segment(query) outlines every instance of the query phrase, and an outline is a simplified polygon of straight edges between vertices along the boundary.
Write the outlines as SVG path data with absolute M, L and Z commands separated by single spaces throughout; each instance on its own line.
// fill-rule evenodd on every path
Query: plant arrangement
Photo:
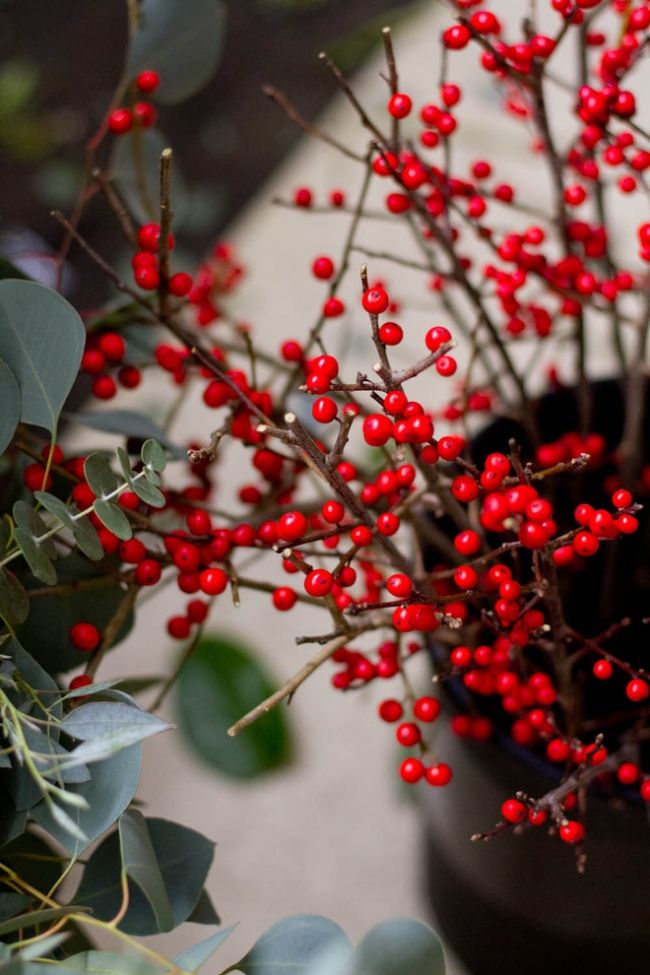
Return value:
M 49 289 L 8 267 L 0 284 L 0 434 L 3 517 L 0 526 L 0 769 L 1 971 L 31 973 L 53 964 L 65 970 L 194 971 L 229 934 L 222 931 L 170 962 L 134 939 L 184 922 L 218 922 L 204 887 L 213 844 L 187 827 L 143 816 L 134 805 L 143 740 L 170 727 L 154 713 L 197 660 L 238 649 L 209 641 L 211 609 L 221 598 L 248 607 L 263 599 L 284 614 L 300 603 L 313 607 L 314 631 L 295 638 L 314 652 L 280 687 L 263 692 L 229 727 L 232 746 L 259 721 L 272 723 L 317 668 L 333 664 L 332 688 L 347 695 L 373 682 L 387 683 L 379 714 L 403 750 L 399 777 L 438 790 L 464 774 L 436 751 L 435 730 L 447 719 L 460 738 L 510 740 L 555 767 L 555 781 L 543 795 L 515 791 L 474 839 L 539 830 L 574 852 L 579 871 L 586 865 L 588 799 L 593 789 L 650 802 L 646 749 L 650 687 L 644 666 L 644 505 L 650 486 L 646 441 L 649 220 L 615 228 L 617 196 L 645 197 L 650 137 L 638 120 L 633 78 L 646 49 L 650 5 L 619 0 L 552 0 L 507 26 L 479 0 L 450 3 L 432 102 L 418 106 L 401 86 L 390 30 L 384 29 L 386 110 L 373 119 L 333 60 L 320 57 L 360 120 L 359 146 L 348 146 L 304 118 L 286 94 L 270 86 L 265 92 L 302 128 L 359 163 L 359 190 L 301 188 L 283 204 L 310 216 L 319 209 L 339 213 L 348 224 L 339 255 L 312 254 L 311 271 L 325 292 L 310 329 L 269 349 L 253 327 L 238 324 L 234 294 L 244 271 L 231 247 L 221 242 L 197 269 L 175 260 L 173 150 L 157 153 L 155 185 L 146 170 L 147 136 L 156 123 L 155 102 L 180 100 L 201 84 L 215 59 L 209 46 L 198 59 L 193 44 L 208 44 L 211 3 L 204 3 L 184 61 L 174 42 L 178 6 L 129 2 L 131 44 L 124 75 L 87 152 L 86 177 L 72 214 L 52 213 L 61 226 L 57 289 Z M 237 969 L 270 972 L 289 959 L 304 972 L 387 972 L 394 948 L 400 972 L 443 971 L 439 943 L 426 927 L 405 920 L 376 930 L 353 952 L 333 922 L 304 916 L 270 930 Z M 463 88 L 453 79 L 456 52 L 473 44 L 482 70 L 502 94 L 504 114 L 531 130 L 531 164 L 548 173 L 550 205 L 538 211 L 499 178 L 499 157 L 477 158 L 468 172 L 455 166 L 453 148 L 463 121 Z M 143 593 L 170 581 L 188 596 L 186 612 L 166 620 L 167 635 L 183 644 L 176 672 L 157 682 L 149 711 L 136 700 L 152 683 L 102 680 L 102 662 L 133 625 Z M 60 413 L 75 382 L 100 402 L 128 396 L 162 372 L 174 399 L 164 430 L 133 410 L 76 415 Z M 59 294 L 65 258 L 74 247 L 103 271 L 112 294 L 105 306 L 80 314 Z M 92 246 L 83 231 L 84 215 L 99 199 L 123 232 L 132 266 L 125 274 Z M 418 255 L 363 249 L 359 233 L 371 218 L 403 227 Z M 423 329 L 409 324 L 409 303 L 399 306 L 401 268 L 421 270 L 433 320 Z M 181 453 L 172 441 L 175 411 L 198 384 L 206 407 L 194 443 Z M 79 454 L 73 433 L 80 420 L 122 434 L 115 453 Z M 331 351 L 345 320 L 367 336 L 367 367 L 354 370 Z M 232 449 L 250 459 L 250 480 L 236 486 L 237 507 L 223 505 L 217 480 Z M 571 142 L 559 144 L 547 102 L 553 85 L 566 90 L 575 124 Z M 600 384 L 588 372 L 590 344 L 611 344 L 611 378 Z M 141 952 L 118 960 L 87 940 L 100 927 Z M 435 683 L 421 690 L 413 678 L 410 660 L 430 655 Z M 117 823 L 86 861 L 73 899 L 60 898 L 90 844 Z M 558 51 L 577 43 L 576 78 L 556 76 Z M 437 691 L 447 687 L 461 709 L 448 719 Z M 550 349 L 557 363 L 539 375 L 540 355 Z M 417 329 L 422 352 L 403 361 Z M 125 145 L 129 150 L 131 181 L 123 180 Z M 184 850 L 182 871 L 169 851 Z

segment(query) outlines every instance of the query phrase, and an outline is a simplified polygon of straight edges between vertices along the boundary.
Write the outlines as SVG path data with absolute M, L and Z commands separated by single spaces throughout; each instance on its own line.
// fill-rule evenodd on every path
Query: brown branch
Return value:
M 304 118 L 289 99 L 285 93 L 271 85 L 265 84 L 262 88 L 263 93 L 282 109 L 290 120 L 307 134 L 328 144 L 349 158 L 360 162 L 364 162 L 365 157 L 351 150 L 332 136 Z

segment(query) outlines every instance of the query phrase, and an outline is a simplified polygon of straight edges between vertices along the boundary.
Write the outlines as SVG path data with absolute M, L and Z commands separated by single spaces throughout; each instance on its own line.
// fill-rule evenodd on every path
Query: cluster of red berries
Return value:
M 91 390 L 96 399 L 107 400 L 113 398 L 118 391 L 118 383 L 122 388 L 133 389 L 140 384 L 142 376 L 139 368 L 124 362 L 126 351 L 126 344 L 122 335 L 114 331 L 105 331 L 98 334 L 92 332 L 88 334 L 81 364 L 81 370 L 93 377 Z M 110 370 L 115 370 L 115 377 L 111 375 Z
M 134 100 L 132 107 L 117 107 L 111 110 L 108 117 L 107 124 L 108 130 L 114 135 L 124 135 L 131 131 L 134 126 L 138 126 L 142 128 L 149 128 L 155 123 L 156 117 L 155 109 L 149 100 Z M 154 70 L 148 69 L 140 72 L 135 78 L 134 87 L 136 94 L 153 94 L 160 85 L 160 75 Z
M 138 229 L 137 240 L 140 249 L 135 253 L 132 259 L 133 276 L 136 284 L 145 291 L 156 291 L 160 286 L 161 282 L 159 268 L 160 226 L 156 223 L 148 223 Z M 186 297 L 192 288 L 192 276 L 185 272 L 177 272 L 169 277 L 166 286 L 166 290 L 175 297 Z M 168 237 L 167 246 L 169 251 L 173 251 L 175 244 L 174 236 L 170 233 Z

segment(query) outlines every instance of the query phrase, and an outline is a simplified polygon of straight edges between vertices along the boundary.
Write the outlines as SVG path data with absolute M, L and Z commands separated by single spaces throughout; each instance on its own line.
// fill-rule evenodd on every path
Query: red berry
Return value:
M 395 573 L 386 579 L 386 588 L 392 595 L 398 598 L 409 598 L 413 587 L 410 578 L 404 573 Z
M 144 93 L 150 93 L 154 91 L 158 88 L 160 81 L 160 77 L 158 72 L 152 69 L 141 71 L 136 77 L 135 81 L 137 89 Z
M 293 608 L 297 600 L 297 594 L 291 587 L 278 587 L 273 593 L 272 599 L 274 607 L 280 611 L 288 611 Z
M 81 674 L 74 677 L 70 680 L 69 687 L 70 690 L 75 690 L 79 688 L 88 686 L 92 684 L 92 678 L 85 674 Z
M 403 708 L 400 702 L 394 699 L 386 699 L 380 703 L 378 710 L 379 717 L 384 721 L 388 723 L 392 723 L 399 720 L 403 714 Z
M 624 785 L 632 785 L 639 780 L 641 773 L 639 767 L 634 763 L 629 761 L 621 763 L 617 770 L 617 779 Z
M 334 273 L 335 268 L 332 260 L 326 256 L 320 256 L 315 259 L 312 264 L 312 271 L 315 277 L 322 280 L 329 280 Z
M 101 640 L 101 635 L 99 630 L 94 624 L 85 622 L 78 622 L 71 627 L 69 633 L 69 638 L 72 645 L 77 649 L 86 652 L 91 652 L 97 649 Z
M 396 736 L 398 743 L 405 747 L 412 747 L 418 743 L 421 739 L 421 733 L 417 725 L 412 722 L 406 722 L 399 725 L 396 730 Z
M 613 667 L 610 661 L 606 659 L 602 659 L 595 662 L 592 669 L 593 675 L 600 680 L 606 680 L 610 678 L 613 672 Z
M 436 370 L 441 377 L 448 377 L 454 375 L 457 369 L 457 361 L 451 356 L 447 355 L 443 355 L 436 361 L 435 366 Z
M 313 597 L 323 597 L 327 595 L 331 592 L 334 581 L 332 574 L 328 570 L 322 569 L 314 569 L 307 574 L 304 581 L 304 587 L 306 592 Z
M 167 631 L 172 638 L 176 639 L 186 639 L 189 635 L 191 627 L 189 619 L 185 616 L 178 615 L 170 618 L 167 623 Z
M 467 46 L 471 38 L 470 30 L 464 24 L 457 24 L 450 27 L 443 32 L 442 39 L 444 46 L 451 50 L 460 50 Z
M 308 208 L 311 206 L 313 199 L 312 191 L 306 187 L 298 187 L 294 193 L 294 203 L 298 206 L 304 208 Z
M 312 409 L 312 416 L 318 423 L 327 424 L 333 421 L 337 415 L 338 409 L 336 402 L 329 397 L 320 397 L 313 402 Z
M 145 559 L 137 565 L 135 572 L 135 581 L 142 586 L 149 586 L 154 585 L 161 579 L 162 569 L 160 563 L 154 559 Z
M 425 696 L 417 699 L 414 704 L 413 709 L 414 716 L 418 719 L 425 722 L 433 722 L 439 715 L 441 707 L 439 701 L 435 698 L 429 696 Z
M 293 542 L 303 537 L 307 530 L 308 524 L 307 519 L 302 512 L 296 511 L 283 513 L 278 522 L 278 533 L 279 537 L 286 541 Z
M 390 114 L 397 119 L 401 119 L 405 117 L 411 112 L 412 106 L 412 100 L 406 93 L 395 93 L 389 100 L 387 108 Z
M 510 798 L 503 803 L 501 809 L 501 813 L 504 819 L 508 822 L 515 824 L 522 822 L 526 817 L 526 807 L 524 803 L 515 798 Z
M 123 387 L 129 389 L 135 388 L 140 384 L 142 377 L 140 370 L 134 366 L 123 366 L 118 373 L 118 380 Z
M 424 773 L 424 767 L 421 761 L 415 758 L 407 758 L 400 764 L 400 775 L 403 781 L 412 784 L 418 782 L 422 777 Z
M 576 844 L 580 842 L 584 839 L 585 833 L 584 827 L 581 823 L 573 821 L 567 821 L 560 826 L 559 831 L 560 839 L 564 842 L 570 844 Z
M 126 347 L 123 337 L 118 332 L 105 332 L 98 338 L 98 345 L 101 352 L 105 358 L 111 362 L 118 363 L 122 361 L 125 355 Z
M 363 435 L 366 442 L 371 446 L 383 446 L 393 434 L 393 423 L 386 415 L 374 413 L 367 416 L 363 422 Z
M 39 463 L 33 463 L 26 466 L 23 472 L 23 483 L 28 490 L 33 491 L 49 490 L 52 484 L 52 477 L 48 473 L 47 480 L 45 477 L 45 467 Z
M 151 103 L 143 101 L 139 101 L 134 104 L 133 111 L 134 120 L 143 128 L 149 128 L 155 123 L 156 117 L 156 111 Z
M 459 553 L 463 555 L 472 555 L 479 551 L 481 543 L 479 535 L 473 529 L 468 529 L 456 535 L 454 542 L 454 546 Z
M 113 110 L 110 114 L 108 120 L 108 128 L 111 133 L 117 135 L 127 134 L 133 126 L 133 115 L 129 109 L 120 107 Z
M 389 300 L 388 296 L 382 287 L 378 286 L 365 291 L 362 297 L 362 303 L 365 310 L 371 314 L 379 314 L 386 310 L 389 304 Z
M 433 786 L 445 786 L 451 781 L 452 775 L 452 771 L 448 764 L 442 763 L 438 763 L 438 764 L 428 769 L 425 776 L 428 783 Z
M 386 322 L 380 326 L 378 332 L 380 341 L 385 345 L 392 346 L 400 344 L 403 339 L 404 333 L 402 328 L 397 322 Z
M 171 294 L 177 297 L 184 297 L 190 292 L 193 282 L 191 275 L 185 272 L 178 272 L 170 277 L 168 283 L 168 289 Z
M 105 375 L 96 377 L 92 384 L 91 390 L 93 395 L 98 399 L 107 400 L 113 398 L 117 392 L 117 386 L 112 377 Z
M 214 567 L 203 570 L 200 575 L 200 587 L 201 591 L 208 595 L 214 596 L 223 593 L 227 587 L 228 581 L 228 576 L 225 571 L 217 567 Z
M 633 679 L 626 685 L 626 695 L 633 702 L 638 703 L 646 700 L 650 692 L 650 689 L 647 682 L 641 679 Z

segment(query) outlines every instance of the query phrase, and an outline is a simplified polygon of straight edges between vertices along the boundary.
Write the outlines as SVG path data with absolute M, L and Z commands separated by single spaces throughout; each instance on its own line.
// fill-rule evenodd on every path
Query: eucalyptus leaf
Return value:
M 132 705 L 119 702 L 91 702 L 74 709 L 63 720 L 60 725 L 61 730 L 73 738 L 84 742 L 72 752 L 72 763 L 83 762 L 93 762 L 101 760 L 150 736 L 170 729 L 171 725 L 154 715 L 138 707 L 134 701 Z
M 93 508 L 95 513 L 106 527 L 119 538 L 123 540 L 127 540 L 131 538 L 133 533 L 130 523 L 128 519 L 121 508 L 112 502 L 103 500 L 99 500 L 94 503 Z
M 57 580 L 57 573 L 51 561 L 45 553 L 33 539 L 32 535 L 20 528 L 14 528 L 14 538 L 34 576 L 47 585 L 54 585 Z
M 220 919 L 216 911 L 209 894 L 204 887 L 191 913 L 186 920 L 191 923 L 207 925 L 219 925 Z
M 214 844 L 198 832 L 167 820 L 147 818 L 146 822 L 154 852 L 162 874 L 172 913 L 174 928 L 188 919 L 201 894 L 214 854 Z M 87 865 L 75 898 L 92 909 L 95 917 L 104 920 L 112 918 L 120 907 L 122 895 L 121 891 L 119 842 L 117 832 L 113 832 L 94 851 Z M 160 932 L 155 916 L 149 903 L 137 886 L 129 883 L 129 909 L 118 927 L 130 935 L 144 936 Z
M 222 0 L 183 0 L 182 5 L 175 0 L 143 0 L 140 9 L 140 22 L 129 53 L 128 65 L 131 76 L 146 68 L 154 69 L 160 73 L 161 83 L 156 95 L 162 103 L 174 104 L 182 101 L 202 88 L 212 77 L 221 56 L 225 31 L 226 9 Z
M 21 418 L 24 422 L 34 424 L 55 432 L 60 411 L 77 375 L 85 342 L 85 330 L 78 313 L 59 293 L 32 281 L 4 279 L 0 283 L 0 357 L 12 372 L 20 388 L 21 398 Z
M 158 931 L 168 931 L 173 928 L 173 917 L 163 878 L 150 837 L 145 817 L 137 810 L 129 810 L 119 819 L 118 828 L 123 869 L 131 880 L 136 884 L 149 903 L 154 914 Z
M 409 918 L 397 918 L 380 923 L 367 933 L 352 954 L 349 975 L 367 975 L 370 971 L 374 975 L 422 975 L 423 971 L 430 975 L 445 975 L 445 965 L 442 944 L 433 930 L 423 923 Z
M 29 598 L 24 588 L 13 573 L 4 568 L 0 568 L 0 616 L 12 625 L 19 624 L 25 621 L 29 612 Z
M 164 471 L 167 461 L 166 455 L 164 449 L 156 439 L 151 438 L 146 440 L 141 449 L 141 458 L 146 467 L 150 468 L 157 473 Z
M 37 910 L 8 919 L 0 924 L 0 938 L 23 928 L 29 929 L 33 927 L 53 920 L 80 909 L 72 905 L 68 905 L 59 907 Z
M 279 921 L 263 934 L 250 951 L 238 962 L 226 971 L 240 971 L 248 975 L 280 975 L 289 971 L 300 975 L 307 972 L 309 965 L 326 951 L 330 951 L 337 947 L 345 948 L 349 946 L 349 939 L 339 925 L 323 916 L 300 914 Z
M 0 455 L 4 452 L 12 439 L 21 414 L 21 390 L 11 368 L 0 358 Z
M 159 489 L 146 478 L 140 477 L 132 481 L 131 487 L 141 501 L 153 507 L 159 508 L 165 506 L 165 497 Z
M 112 470 L 108 461 L 104 455 L 95 451 L 87 457 L 84 463 L 84 475 L 89 485 L 96 496 L 100 500 L 114 494 L 118 486 L 118 479 Z
M 29 534 L 36 541 L 46 534 L 50 529 L 41 516 L 27 501 L 19 500 L 14 505 L 12 511 L 16 526 Z M 40 548 L 51 559 L 56 558 L 57 554 L 53 539 L 48 538 L 38 542 Z
M 251 653 L 233 641 L 220 635 L 213 635 L 200 641 L 182 668 L 174 691 L 180 729 L 189 745 L 211 767 L 235 778 L 246 779 L 284 765 L 290 758 L 292 749 L 285 712 L 276 708 L 233 738 L 227 736 L 227 729 L 239 718 L 275 690 L 274 684 Z
M 174 958 L 174 964 L 185 971 L 195 973 L 205 964 L 236 928 L 238 924 L 234 924 L 186 949 Z
M 25 649 L 15 637 L 7 645 L 7 652 L 11 655 L 13 662 L 24 681 L 28 683 L 42 700 L 44 705 L 48 707 L 54 719 L 59 720 L 63 713 L 62 705 L 58 699 L 59 695 L 59 687 L 49 673 Z M 43 717 L 40 712 L 38 717 Z
M 88 975 L 159 975 L 163 972 L 168 971 L 168 967 L 163 967 L 140 955 L 128 955 L 110 951 L 89 950 L 65 958 L 65 966 L 76 972 L 88 973 Z
M 14 917 L 32 902 L 32 898 L 30 895 L 10 892 L 0 892 L 0 921 L 4 921 Z
M 131 801 L 137 788 L 141 764 L 141 744 L 136 744 L 93 766 L 90 781 L 79 785 L 70 786 L 68 790 L 87 801 L 88 809 L 74 811 L 75 821 L 86 836 L 86 840 L 75 840 L 65 828 L 52 816 L 46 802 L 41 802 L 30 811 L 34 820 L 66 848 L 71 855 L 79 855 L 95 839 L 117 820 Z
M 71 531 L 77 545 L 86 556 L 93 560 L 101 560 L 104 556 L 104 551 L 96 531 L 87 518 L 75 518 L 79 513 L 76 508 L 69 508 L 61 499 L 47 492 L 35 492 L 34 498 L 66 528 Z

